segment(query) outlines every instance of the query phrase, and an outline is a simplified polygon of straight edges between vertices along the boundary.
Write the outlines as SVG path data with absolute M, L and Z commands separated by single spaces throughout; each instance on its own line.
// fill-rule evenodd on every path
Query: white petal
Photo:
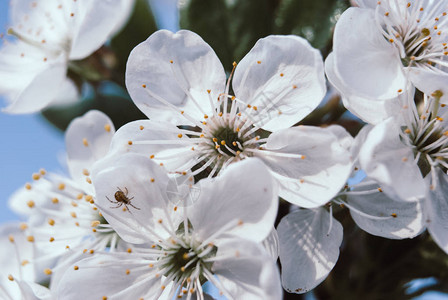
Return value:
M 359 187 L 354 187 L 354 193 L 348 193 L 346 200 L 349 205 L 355 209 L 350 209 L 350 213 L 356 223 L 360 228 L 373 235 L 379 236 L 391 239 L 397 239 L 412 238 L 420 234 L 425 228 L 424 220 L 425 220 L 421 202 L 417 198 L 413 201 L 405 201 L 391 197 L 387 194 L 387 189 L 383 188 L 381 193 L 378 189 L 380 186 L 373 181 L 361 183 Z M 370 193 L 359 193 L 364 191 L 370 191 Z
M 126 124 L 119 129 L 113 138 L 111 146 L 111 153 L 117 154 L 120 153 L 132 152 L 139 153 L 152 158 L 159 163 L 162 163 L 170 171 L 175 171 L 180 166 L 198 155 L 190 149 L 196 144 L 189 142 L 189 137 L 185 134 L 181 134 L 181 130 L 175 126 L 167 122 L 146 120 L 140 120 Z
M 126 294 L 126 299 L 138 299 L 142 297 L 149 299 L 160 290 L 160 278 L 156 278 L 144 260 L 137 259 L 125 254 L 107 255 L 100 254 L 90 258 L 85 259 L 75 264 L 77 267 L 77 271 L 74 266 L 68 268 L 57 288 L 58 298 L 63 300 L 70 299 L 76 300 L 81 299 L 103 299 L 104 296 L 108 299 L 124 299 L 122 293 Z M 145 297 L 148 292 L 150 294 Z M 129 274 L 126 273 L 129 269 Z
M 6 276 L 10 274 L 15 278 L 32 282 L 36 280 L 34 265 L 30 263 L 22 266 L 22 262 L 26 260 L 31 263 L 34 258 L 34 244 L 27 241 L 25 233 L 20 228 L 19 223 L 7 223 L 0 226 L 0 243 L 2 246 L 0 252 L 0 264 L 2 267 L 0 271 L 1 274 Z M 10 238 L 13 238 L 14 243 L 10 242 Z
M 276 217 L 278 204 L 276 185 L 266 166 L 259 159 L 247 159 L 241 162 L 230 165 L 220 176 L 212 180 L 204 179 L 199 182 L 201 193 L 193 209 L 189 211 L 189 217 L 195 231 L 203 240 L 219 232 L 223 235 L 232 234 L 258 242 L 264 240 L 270 233 Z
M 446 83 L 448 82 L 448 74 L 439 71 L 437 72 L 430 70 L 413 67 L 414 68 L 410 68 L 410 74 L 409 72 L 410 79 L 415 86 L 421 91 L 429 95 L 430 95 L 438 91 L 442 92 L 441 103 L 448 104 L 448 87 Z
M 71 177 L 76 181 L 87 191 L 92 189 L 91 185 L 85 179 L 89 177 L 93 165 L 97 160 L 101 159 L 107 154 L 115 129 L 113 123 L 108 116 L 101 112 L 96 110 L 91 110 L 84 115 L 73 120 L 68 127 L 65 136 L 65 140 L 67 152 L 67 162 Z
M 417 165 L 414 161 L 414 155 L 412 149 L 408 147 L 400 141 L 399 130 L 399 124 L 396 124 L 394 119 L 389 119 L 377 125 L 370 131 L 364 144 L 361 149 L 359 158 L 362 169 L 366 172 L 367 176 L 375 180 L 382 186 L 388 189 L 393 193 L 402 199 L 413 199 L 416 197 L 423 197 L 426 190 L 426 186 L 420 171 Z
M 335 27 L 334 40 L 334 69 L 341 81 L 358 95 L 382 100 L 394 98 L 398 95 L 398 90 L 405 90 L 406 84 L 406 79 L 402 71 L 402 64 L 399 55 L 398 50 L 384 38 L 376 23 L 373 10 L 357 8 L 350 8 L 342 14 Z
M 58 93 L 58 87 L 63 83 L 66 76 L 66 64 L 60 59 L 57 61 L 48 62 L 48 67 L 42 71 L 36 74 L 32 81 L 25 87 L 9 106 L 3 109 L 4 112 L 16 114 L 34 113 L 46 107 L 49 103 L 53 101 Z
M 364 121 L 371 124 L 377 124 L 388 118 L 399 114 L 402 108 L 400 100 L 395 97 L 387 99 L 370 98 L 366 96 L 358 96 L 351 88 L 346 86 L 344 81 L 340 78 L 335 69 L 334 62 L 334 53 L 330 53 L 330 54 L 325 61 L 325 70 L 329 80 L 342 95 L 343 104 L 349 111 Z
M 232 299 L 258 300 L 259 299 L 281 299 L 282 295 L 279 273 L 274 261 L 255 243 L 243 240 L 236 239 L 227 241 L 218 248 L 217 257 L 221 256 L 225 257 L 216 261 L 213 265 L 213 270 L 222 285 L 224 295 L 228 296 Z
M 73 4 L 73 14 L 72 18 L 75 24 L 73 29 L 74 33 L 73 39 L 71 44 L 70 57 L 71 61 L 85 58 L 101 47 L 112 34 L 116 32 L 118 26 L 122 26 L 125 20 L 129 17 L 134 0 L 110 0 L 94 1 L 90 0 L 88 1 L 79 1 Z
M 263 147 L 266 151 L 258 152 L 257 156 L 271 169 L 280 186 L 279 195 L 287 201 L 303 207 L 317 207 L 329 201 L 345 184 L 350 174 L 352 168 L 351 155 L 346 143 L 347 134 L 340 137 L 338 132 L 334 132 L 333 127 L 324 128 L 309 126 L 298 126 L 278 131 L 270 135 L 267 142 Z M 293 155 L 296 157 L 282 157 L 273 153 Z
M 323 207 L 316 210 L 300 210 L 290 213 L 281 220 L 277 228 L 280 242 L 280 260 L 282 267 L 282 280 L 283 286 L 288 292 L 297 293 L 304 293 L 312 289 L 322 282 L 328 275 L 335 265 L 339 255 L 339 248 L 342 242 L 343 232 L 341 224 L 335 219 L 329 221 L 333 218 Z
M 166 231 L 162 227 L 158 220 L 168 220 L 165 212 L 168 206 L 168 201 L 166 198 L 166 189 L 168 178 L 166 173 L 148 157 L 132 153 L 116 156 L 109 156 L 94 167 L 93 174 L 93 181 L 96 192 L 96 198 L 95 202 L 108 222 L 125 241 L 132 243 L 140 243 L 149 242 L 156 239 L 155 234 L 163 236 L 167 236 Z M 115 193 L 120 190 L 126 195 L 129 202 L 127 206 L 128 210 L 124 210 L 126 207 L 122 201 L 117 201 Z
M 270 254 L 274 261 L 277 261 L 278 257 L 279 245 L 278 234 L 275 228 L 274 229 L 273 227 L 271 232 L 268 236 L 262 243 L 262 244 L 266 251 Z
M 238 99 L 246 103 L 259 107 L 258 111 L 268 108 L 265 112 L 259 115 L 260 120 L 258 125 L 267 130 L 273 131 L 292 126 L 310 113 L 322 100 L 326 91 L 322 57 L 319 51 L 311 47 L 305 39 L 295 36 L 270 36 L 259 40 L 247 55 L 241 61 L 236 68 L 233 83 L 233 88 Z
M 448 186 L 448 174 L 438 170 L 435 183 L 433 182 L 435 189 L 429 192 L 429 197 L 426 201 L 426 206 L 428 218 L 427 223 L 427 228 L 435 242 L 438 244 L 441 249 L 448 253 L 448 202 L 447 198 Z
M 78 88 L 74 82 L 70 79 L 66 78 L 59 88 L 58 90 L 58 94 L 56 95 L 54 100 L 48 105 L 52 107 L 63 108 L 72 105 L 76 103 L 81 100 L 80 92 Z
M 184 30 L 174 33 L 164 30 L 160 30 L 153 34 L 145 41 L 134 48 L 130 55 L 127 63 L 126 78 L 126 85 L 131 96 L 135 103 L 150 119 L 168 121 L 178 125 L 191 123 L 180 114 L 181 110 L 196 120 L 202 120 L 204 114 L 212 115 L 212 108 L 210 104 L 209 97 L 215 102 L 219 94 L 224 92 L 226 78 L 224 70 L 217 56 L 210 46 L 206 43 L 195 33 Z M 171 105 L 164 104 L 165 100 Z M 211 90 L 210 95 L 206 90 Z M 174 110 L 170 105 L 174 106 Z

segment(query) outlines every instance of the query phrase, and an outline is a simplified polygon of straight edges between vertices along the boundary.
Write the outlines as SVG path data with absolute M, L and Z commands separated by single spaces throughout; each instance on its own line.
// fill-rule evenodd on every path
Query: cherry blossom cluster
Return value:
M 357 5 L 344 12 L 335 26 L 333 51 L 324 62 L 320 52 L 301 37 L 276 35 L 263 38 L 227 73 L 212 48 L 196 33 L 186 30 L 175 33 L 161 29 L 133 49 L 128 59 L 125 77 L 127 90 L 134 103 L 149 118 L 128 123 L 116 130 L 111 119 L 96 109 L 72 121 L 65 134 L 68 175 L 48 173 L 43 169 L 33 175 L 33 179 L 11 197 L 9 206 L 26 221 L 0 226 L 0 237 L 4 249 L 0 258 L 0 299 L 213 299 L 219 296 L 228 299 L 281 299 L 284 292 L 304 294 L 323 282 L 337 262 L 343 237 L 343 227 L 333 216 L 333 208 L 347 208 L 356 224 L 368 233 L 390 239 L 413 238 L 427 229 L 438 246 L 448 253 L 448 126 L 447 122 L 448 68 L 448 0 L 358 0 Z M 123 26 L 132 8 L 132 1 L 119 0 L 31 1 L 15 0 L 11 2 L 12 26 L 9 32 L 18 38 L 0 49 L 0 91 L 10 103 L 4 110 L 10 113 L 30 113 L 79 98 L 79 92 L 66 74 L 76 68 L 76 61 L 91 55 Z M 347 109 L 367 123 L 355 138 L 340 125 L 320 126 L 297 125 L 336 90 Z M 276 223 L 279 204 L 288 202 L 291 211 Z M 364 180 L 355 182 L 350 178 L 365 173 Z

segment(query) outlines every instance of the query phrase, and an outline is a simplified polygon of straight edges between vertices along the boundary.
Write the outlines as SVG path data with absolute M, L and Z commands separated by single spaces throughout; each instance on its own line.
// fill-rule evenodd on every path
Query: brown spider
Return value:
M 112 203 L 117 204 L 117 206 L 110 208 L 118 208 L 122 206 L 123 205 L 125 206 L 127 210 L 129 210 L 128 205 L 129 205 L 138 210 L 140 210 L 140 208 L 138 208 L 131 203 L 131 200 L 135 198 L 134 197 L 128 198 L 128 190 L 125 186 L 125 191 L 121 190 L 118 186 L 117 189 L 119 190 L 115 192 L 114 196 L 116 201 L 114 201 L 110 200 L 106 195 L 106 198 Z

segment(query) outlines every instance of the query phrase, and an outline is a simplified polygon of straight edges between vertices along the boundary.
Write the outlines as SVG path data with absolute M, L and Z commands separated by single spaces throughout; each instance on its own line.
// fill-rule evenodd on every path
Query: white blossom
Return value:
M 151 120 L 136 121 L 122 127 L 115 136 L 111 148 L 114 153 L 133 151 L 147 155 L 163 165 L 172 173 L 185 174 L 196 178 L 213 177 L 229 165 L 249 157 L 258 157 L 268 166 L 280 185 L 279 195 L 292 203 L 305 207 L 316 207 L 328 201 L 343 186 L 350 171 L 350 156 L 341 144 L 344 137 L 339 134 L 342 128 L 335 126 L 324 128 L 308 126 L 289 127 L 299 121 L 318 105 L 326 91 L 321 54 L 301 38 L 293 36 L 270 36 L 259 40 L 250 52 L 234 68 L 226 86 L 224 69 L 212 49 L 197 35 L 189 31 L 180 31 L 174 34 L 167 31 L 158 31 L 132 51 L 127 66 L 126 81 L 128 89 L 135 103 Z M 229 94 L 231 76 L 235 96 Z
M 446 195 L 448 137 L 448 127 L 445 119 L 447 112 L 445 105 L 440 104 L 440 95 L 438 91 L 431 96 L 425 96 L 425 105 L 418 110 L 413 103 L 409 103 L 403 110 L 403 118 L 389 119 L 375 126 L 369 133 L 360 153 L 360 162 L 367 175 L 388 190 L 390 197 L 411 201 L 415 201 L 419 199 L 424 199 L 423 207 L 425 218 L 426 226 L 434 239 L 442 249 L 448 252 L 446 234 L 448 227 L 448 201 Z
M 67 70 L 74 67 L 74 61 L 85 58 L 101 47 L 112 34 L 116 32 L 128 17 L 133 6 L 134 0 L 81 0 L 77 1 L 61 0 L 12 0 L 10 8 L 11 27 L 8 32 L 19 39 L 5 45 L 0 51 L 0 92 L 5 96 L 9 104 L 3 111 L 11 113 L 33 113 L 55 103 L 66 103 L 78 99 L 78 92 L 73 82 L 67 78 Z
M 282 294 L 278 272 L 273 260 L 260 244 L 271 232 L 276 215 L 278 202 L 274 182 L 266 167 L 259 160 L 251 159 L 228 168 L 218 179 L 200 181 L 201 194 L 196 203 L 183 207 L 174 206 L 167 198 L 165 190 L 168 177 L 165 171 L 147 157 L 138 154 L 131 153 L 117 156 L 109 156 L 95 173 L 94 180 L 97 193 L 97 203 L 108 221 L 125 241 L 144 243 L 123 253 L 104 253 L 77 263 L 77 269 L 69 268 L 59 286 L 61 299 L 77 299 L 85 297 L 115 299 L 159 299 L 163 297 L 184 296 L 188 299 L 204 299 L 202 284 L 206 281 L 213 283 L 221 293 L 230 299 L 279 299 Z M 116 199 L 129 205 L 127 212 L 110 205 L 118 188 L 128 190 L 127 199 Z
M 429 94 L 436 90 L 441 90 L 447 96 L 446 84 L 447 76 L 446 43 L 448 39 L 446 13 L 448 4 L 446 0 L 439 1 L 425 0 L 397 1 L 388 0 L 380 1 L 358 0 L 359 6 L 350 8 L 342 14 L 335 28 L 333 53 L 327 60 L 327 73 L 331 81 L 345 96 L 348 108 L 354 107 L 355 113 L 369 121 L 369 116 L 364 117 L 358 110 L 359 101 L 371 103 L 376 102 L 379 107 L 372 106 L 374 110 L 380 109 L 382 114 L 391 115 L 390 109 L 395 109 L 394 99 L 399 95 L 406 92 L 409 87 L 415 86 L 425 93 Z M 446 101 L 444 96 L 442 101 Z

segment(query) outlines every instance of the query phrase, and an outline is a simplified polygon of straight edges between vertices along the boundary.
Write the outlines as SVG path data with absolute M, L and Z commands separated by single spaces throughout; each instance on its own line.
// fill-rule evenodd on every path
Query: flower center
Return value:
M 159 269 L 163 270 L 163 274 L 168 278 L 183 287 L 188 287 L 191 282 L 197 282 L 204 283 L 206 279 L 203 274 L 206 273 L 212 274 L 211 269 L 214 261 L 209 261 L 209 259 L 213 259 L 216 255 L 218 248 L 211 243 L 203 245 L 198 241 L 194 239 L 192 234 L 193 230 L 191 223 L 188 222 L 188 232 L 184 232 L 186 231 L 183 223 L 181 223 L 174 237 L 170 238 L 169 241 L 160 245 L 162 253 L 158 260 Z
M 226 127 L 219 127 L 216 131 L 212 133 L 213 137 L 212 141 L 217 143 L 220 147 L 223 152 L 229 156 L 236 156 L 237 153 L 245 149 L 242 149 L 243 140 L 238 136 L 238 132 L 234 131 L 232 128 Z M 219 153 L 217 149 L 215 150 Z M 228 147 L 221 147 L 226 146 Z
M 412 125 L 405 128 L 403 130 L 405 137 L 402 141 L 413 149 L 415 160 L 423 177 L 425 177 L 435 167 L 440 167 L 446 172 L 448 169 L 448 131 L 442 117 L 437 116 L 438 106 L 438 100 L 434 101 L 430 100 L 428 106 L 433 108 L 425 110 L 426 114 L 422 114 Z
M 376 12 L 377 23 L 386 40 L 395 46 L 399 52 L 403 66 L 407 67 L 412 65 L 425 64 L 425 66 L 445 66 L 444 56 L 448 55 L 447 49 L 446 36 L 443 30 L 446 25 L 446 12 L 441 11 L 441 0 L 430 7 L 425 7 L 418 0 L 412 2 L 405 2 L 398 4 L 392 1 L 381 1 Z

